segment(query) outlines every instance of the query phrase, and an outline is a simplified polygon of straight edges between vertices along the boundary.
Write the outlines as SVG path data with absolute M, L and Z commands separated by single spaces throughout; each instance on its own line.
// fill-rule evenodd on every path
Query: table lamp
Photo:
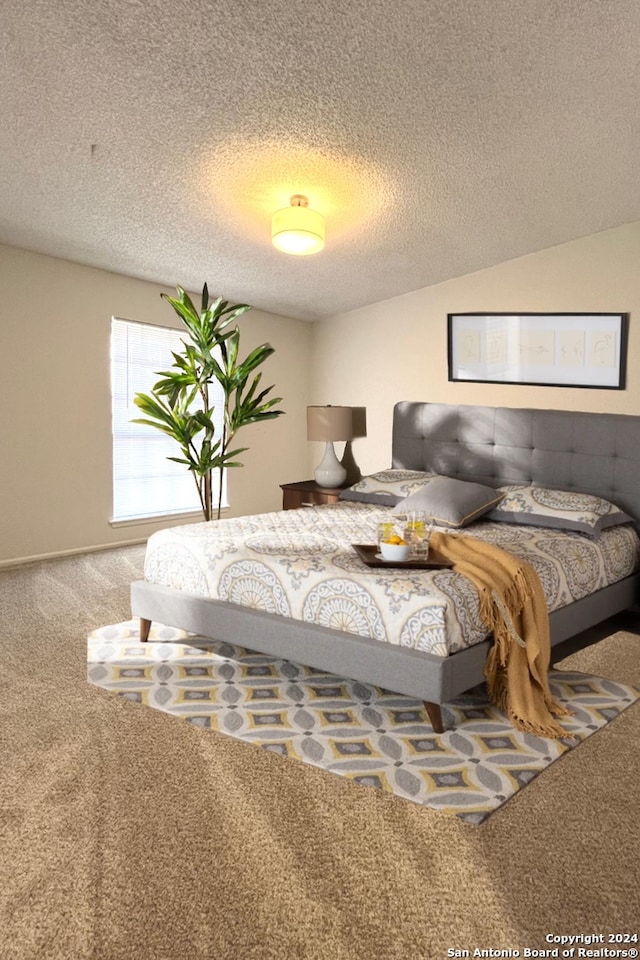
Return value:
M 307 406 L 307 434 L 308 440 L 325 442 L 326 446 L 323 458 L 317 467 L 314 476 L 318 485 L 329 488 L 337 488 L 344 484 L 347 478 L 347 472 L 338 460 L 333 445 L 334 441 L 349 441 L 353 438 L 352 407 L 327 405 L 325 406 Z

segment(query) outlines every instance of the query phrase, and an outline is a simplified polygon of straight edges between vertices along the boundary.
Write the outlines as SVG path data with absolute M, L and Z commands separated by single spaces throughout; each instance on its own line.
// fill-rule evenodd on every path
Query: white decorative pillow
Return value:
M 437 475 L 420 471 L 393 468 L 381 471 L 364 477 L 356 483 L 340 493 L 340 499 L 393 506 L 401 500 L 428 483 Z
M 534 486 L 509 485 L 499 488 L 504 494 L 504 499 L 486 515 L 489 520 L 532 525 L 583 532 L 593 537 L 598 537 L 603 530 L 611 526 L 633 522 L 633 518 L 609 501 L 594 495 L 570 491 L 563 491 Z
M 428 484 L 398 503 L 393 510 L 394 514 L 422 511 L 431 522 L 439 526 L 462 528 L 486 513 L 503 498 L 503 493 L 493 488 L 479 483 L 446 477 L 437 476 Z

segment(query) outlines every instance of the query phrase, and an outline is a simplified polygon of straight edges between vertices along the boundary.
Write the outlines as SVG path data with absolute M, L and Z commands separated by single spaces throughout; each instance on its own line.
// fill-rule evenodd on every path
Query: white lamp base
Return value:
M 335 488 L 339 487 L 345 483 L 347 476 L 347 472 L 337 459 L 332 441 L 328 441 L 326 444 L 325 452 L 322 460 L 316 469 L 314 474 L 316 482 L 321 486 L 329 488 Z

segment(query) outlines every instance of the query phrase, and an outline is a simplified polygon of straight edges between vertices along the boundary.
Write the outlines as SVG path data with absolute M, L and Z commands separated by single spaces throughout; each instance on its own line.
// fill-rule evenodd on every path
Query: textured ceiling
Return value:
M 3 0 L 0 45 L 0 241 L 152 281 L 199 290 L 206 278 L 212 291 L 284 315 L 312 320 L 389 297 L 640 218 L 640 68 L 640 2 L 627 0 L 313 0 Z M 296 258 L 278 252 L 270 244 L 270 216 L 295 193 L 304 193 L 326 219 L 327 247 L 316 256 Z

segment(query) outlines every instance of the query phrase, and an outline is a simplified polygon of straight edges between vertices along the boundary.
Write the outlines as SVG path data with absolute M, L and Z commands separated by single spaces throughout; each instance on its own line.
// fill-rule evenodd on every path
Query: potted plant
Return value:
M 220 470 L 216 517 L 220 518 L 222 494 L 222 470 L 243 465 L 237 459 L 248 447 L 230 449 L 238 430 L 246 425 L 278 417 L 285 411 L 274 408 L 282 398 L 265 399 L 274 386 L 258 390 L 262 374 L 253 372 L 275 351 L 268 343 L 255 347 L 243 361 L 239 361 L 240 331 L 232 322 L 252 308 L 245 304 L 231 304 L 219 297 L 211 303 L 206 282 L 202 292 L 201 310 L 197 310 L 183 287 L 177 286 L 177 299 L 161 293 L 182 320 L 188 333 L 183 352 L 173 354 L 174 362 L 172 370 L 157 373 L 161 377 L 148 394 L 137 393 L 133 401 L 146 416 L 132 422 L 149 425 L 172 437 L 179 445 L 182 456 L 168 458 L 188 467 L 195 480 L 205 520 L 213 519 L 212 472 Z M 210 406 L 209 387 L 215 380 L 221 385 L 224 396 L 222 432 L 218 436 L 212 419 L 214 408 Z

